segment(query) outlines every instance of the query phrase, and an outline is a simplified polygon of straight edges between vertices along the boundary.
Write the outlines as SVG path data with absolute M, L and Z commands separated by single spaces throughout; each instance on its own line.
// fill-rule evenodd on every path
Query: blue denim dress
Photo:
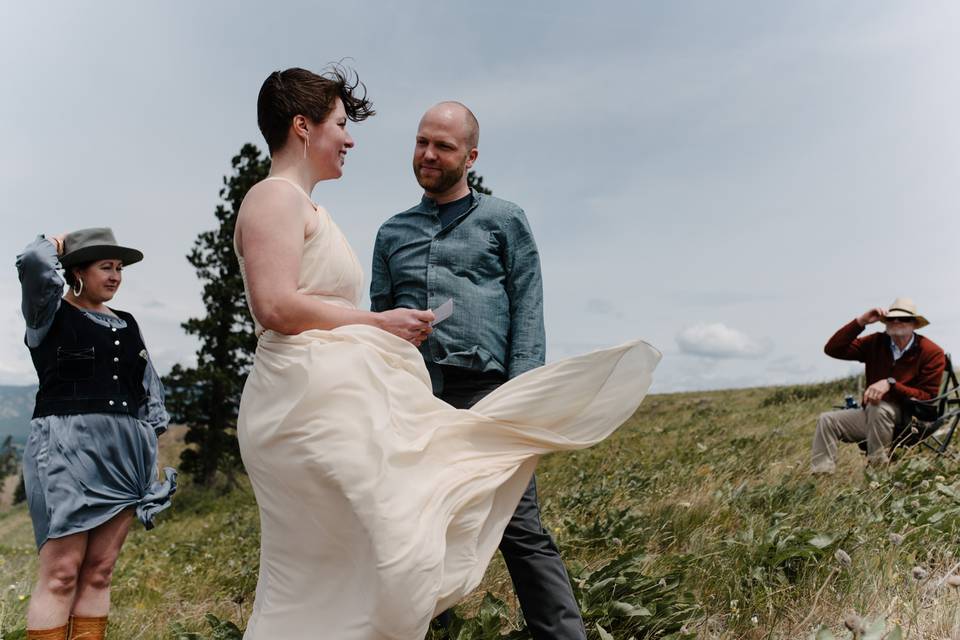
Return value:
M 176 488 L 176 470 L 166 467 L 163 481 L 157 475 L 157 436 L 166 430 L 169 418 L 165 408 L 162 382 L 148 358 L 143 384 L 147 399 L 136 417 L 125 414 L 52 415 L 33 419 L 24 454 L 23 471 L 27 499 L 38 549 L 49 539 L 90 530 L 106 522 L 125 509 L 132 508 L 146 528 L 152 528 L 154 516 L 167 507 Z M 45 337 L 62 300 L 64 282 L 57 270 L 59 266 L 55 247 L 43 237 L 38 237 L 16 259 L 22 290 L 22 309 L 27 326 L 26 339 L 28 346 L 38 345 Z M 125 328 L 126 322 L 112 315 L 84 312 L 88 320 L 108 327 Z

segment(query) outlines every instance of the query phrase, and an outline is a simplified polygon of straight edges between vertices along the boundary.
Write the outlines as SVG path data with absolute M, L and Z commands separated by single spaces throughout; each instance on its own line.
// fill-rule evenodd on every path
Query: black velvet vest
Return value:
M 147 362 L 145 349 L 138 326 L 132 315 L 121 311 L 113 311 L 128 324 L 124 329 L 109 328 L 93 322 L 74 306 L 63 300 L 55 316 L 51 328 L 39 346 L 29 349 L 39 379 L 34 418 L 50 415 L 69 415 L 89 413 L 124 413 L 136 416 L 145 395 L 143 380 Z

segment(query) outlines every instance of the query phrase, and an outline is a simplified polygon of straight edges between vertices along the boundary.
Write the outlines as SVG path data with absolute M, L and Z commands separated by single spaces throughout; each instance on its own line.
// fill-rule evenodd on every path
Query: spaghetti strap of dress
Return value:
M 292 186 L 302 194 L 310 203 L 314 210 L 318 210 L 318 205 L 313 201 L 311 197 L 299 184 L 288 178 L 281 176 L 269 176 L 263 180 L 263 182 L 270 181 L 282 181 Z

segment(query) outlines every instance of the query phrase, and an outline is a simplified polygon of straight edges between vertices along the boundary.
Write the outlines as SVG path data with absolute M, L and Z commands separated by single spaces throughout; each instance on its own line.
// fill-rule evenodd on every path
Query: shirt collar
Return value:
M 415 207 L 415 211 L 426 214 L 437 215 L 439 214 L 439 206 L 435 200 L 425 195 L 422 196 L 420 204 Z M 472 197 L 471 206 L 476 205 L 480 199 L 480 194 L 476 192 L 473 188 L 470 188 L 470 194 Z
M 891 336 L 890 341 L 891 349 L 893 356 L 895 362 L 914 345 L 916 338 L 916 334 L 914 334 L 904 349 L 901 350 Z

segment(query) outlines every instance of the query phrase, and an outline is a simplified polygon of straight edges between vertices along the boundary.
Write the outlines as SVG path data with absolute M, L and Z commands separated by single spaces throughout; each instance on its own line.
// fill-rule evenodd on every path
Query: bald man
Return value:
M 452 297 L 454 314 L 435 325 L 433 332 L 416 340 L 431 375 L 435 395 L 457 408 L 469 408 L 508 379 L 545 363 L 542 283 L 538 251 L 524 213 L 519 206 L 469 188 L 466 174 L 478 157 L 479 124 L 472 111 L 458 102 L 442 102 L 429 109 L 419 122 L 413 159 L 413 171 L 424 193 L 420 203 L 383 223 L 375 243 L 370 294 L 373 311 L 403 307 L 434 310 Z M 534 477 L 508 526 L 500 546 L 533 640 L 585 640 L 586 634 L 569 579 L 554 541 L 541 524 Z

